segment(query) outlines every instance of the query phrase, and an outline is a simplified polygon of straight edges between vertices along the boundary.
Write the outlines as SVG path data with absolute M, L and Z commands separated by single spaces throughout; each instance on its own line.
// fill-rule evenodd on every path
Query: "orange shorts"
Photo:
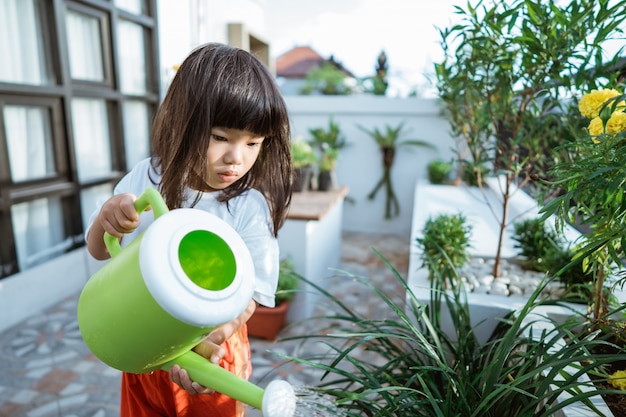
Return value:
M 194 416 L 245 417 L 247 405 L 219 393 L 209 394 L 191 395 L 172 381 L 168 372 L 159 370 L 151 373 L 139 374 L 123 373 L 122 378 L 120 417 L 190 417 Z M 244 326 L 222 345 L 227 352 L 219 365 L 244 379 L 249 379 L 251 373 L 250 350 L 246 326 Z

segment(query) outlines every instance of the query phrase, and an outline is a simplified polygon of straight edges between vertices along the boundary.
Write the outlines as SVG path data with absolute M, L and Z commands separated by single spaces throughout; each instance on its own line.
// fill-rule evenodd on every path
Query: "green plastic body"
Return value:
M 170 315 L 155 301 L 142 280 L 138 255 L 140 240 L 139 237 L 113 258 L 116 262 L 108 262 L 88 281 L 81 294 L 78 305 L 78 324 L 85 342 L 93 353 L 106 364 L 116 369 L 133 373 L 149 372 L 160 368 L 161 364 L 181 355 L 200 342 L 212 329 L 195 327 L 180 321 Z
M 155 301 L 144 282 L 139 263 L 139 252 L 143 233 L 122 250 L 117 239 L 109 235 L 105 235 L 105 242 L 113 258 L 93 275 L 84 287 L 78 302 L 78 322 L 84 341 L 95 355 L 106 364 L 116 369 L 133 373 L 149 372 L 160 368 L 162 364 L 183 354 L 201 341 L 212 329 L 193 326 L 174 318 Z M 139 213 L 151 206 L 154 212 L 155 218 L 169 212 L 159 193 L 153 189 L 147 189 L 134 203 Z

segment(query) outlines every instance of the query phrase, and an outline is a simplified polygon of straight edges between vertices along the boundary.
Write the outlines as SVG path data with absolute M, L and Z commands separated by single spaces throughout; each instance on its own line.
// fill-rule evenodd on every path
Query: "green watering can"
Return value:
M 123 250 L 116 238 L 106 233 L 103 239 L 112 259 L 92 276 L 83 288 L 78 304 L 78 323 L 84 341 L 95 356 L 113 368 L 130 373 L 144 373 L 160 369 L 169 370 L 175 363 L 187 370 L 191 378 L 203 385 L 262 410 L 265 417 L 291 417 L 295 411 L 295 394 L 290 384 L 280 380 L 273 381 L 264 390 L 212 363 L 191 350 L 214 329 L 238 317 L 248 305 L 254 289 L 254 265 L 249 251 L 243 240 L 233 228 L 218 217 L 201 210 L 183 208 L 169 211 L 159 192 L 149 187 L 135 200 L 135 207 L 139 214 L 151 206 L 155 221 Z

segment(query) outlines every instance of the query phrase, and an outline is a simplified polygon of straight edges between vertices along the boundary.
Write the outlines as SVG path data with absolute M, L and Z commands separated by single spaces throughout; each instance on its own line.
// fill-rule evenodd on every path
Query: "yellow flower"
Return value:
M 590 122 L 588 126 L 588 130 L 590 135 L 592 136 L 596 136 L 600 135 L 604 133 L 602 120 L 598 117 L 594 117 Z
M 615 111 L 611 116 L 607 122 L 606 128 L 608 133 L 618 133 L 626 130 L 626 114 L 622 111 Z
M 621 390 L 626 391 L 626 370 L 621 370 L 617 371 L 611 375 L 608 382 L 614 387 Z
M 584 116 L 592 119 L 598 116 L 601 108 L 606 101 L 613 97 L 620 95 L 620 94 L 616 89 L 594 90 L 584 95 L 580 100 L 578 106 L 580 113 Z
M 607 122 L 606 127 L 606 133 L 609 134 L 620 133 L 618 132 L 626 131 L 626 113 L 619 111 L 615 111 L 611 116 Z M 604 128 L 602 121 L 600 117 L 595 117 L 589 122 L 588 129 L 589 133 L 592 137 L 593 143 L 599 143 L 599 141 L 593 137 L 595 137 L 605 133 Z

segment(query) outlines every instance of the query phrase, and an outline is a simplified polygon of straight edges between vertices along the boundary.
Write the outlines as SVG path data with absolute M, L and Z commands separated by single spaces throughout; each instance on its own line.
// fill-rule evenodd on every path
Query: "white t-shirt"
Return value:
M 206 211 L 219 217 L 236 230 L 247 246 L 252 256 L 255 270 L 255 289 L 252 298 L 260 304 L 270 307 L 274 307 L 279 267 L 279 250 L 277 241 L 272 232 L 273 226 L 267 202 L 262 194 L 257 190 L 251 189 L 239 196 L 229 200 L 228 204 L 217 200 L 219 192 L 210 192 L 202 193 L 200 201 L 193 208 Z M 157 188 L 151 181 L 160 182 L 161 176 L 151 167 L 149 158 L 140 162 L 118 182 L 114 190 L 114 194 L 132 193 L 138 196 L 147 188 Z M 141 225 L 131 233 L 124 235 L 121 245 L 125 246 L 147 228 L 154 219 L 153 211 L 145 211 L 140 216 Z M 186 208 L 193 202 L 196 191 L 187 189 L 188 200 L 183 204 Z M 88 230 L 101 209 L 102 202 L 91 216 Z

